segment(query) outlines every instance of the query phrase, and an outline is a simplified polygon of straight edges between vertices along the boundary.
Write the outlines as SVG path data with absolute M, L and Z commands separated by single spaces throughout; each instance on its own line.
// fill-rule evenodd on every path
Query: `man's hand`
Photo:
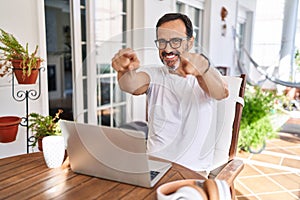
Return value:
M 213 68 L 210 68 L 210 64 L 208 59 L 204 56 L 200 54 L 190 53 L 184 52 L 180 57 L 180 63 L 179 67 L 174 72 L 180 76 L 185 77 L 190 74 L 191 75 L 195 76 L 197 80 L 200 87 L 209 95 L 213 98 L 218 100 L 226 98 L 229 95 L 227 83 L 223 80 L 219 72 Z M 209 72 L 209 76 L 205 76 L 203 75 Z
M 122 49 L 117 53 L 115 55 L 112 59 L 112 66 L 118 73 L 118 78 L 120 89 L 131 94 L 137 95 L 144 94 L 147 90 L 149 86 L 150 81 L 150 77 L 144 72 L 136 72 L 136 69 L 140 67 L 140 62 L 136 54 L 132 49 L 128 48 L 126 49 Z
M 187 74 L 193 75 L 196 77 L 198 76 L 202 76 L 206 71 L 209 67 L 209 62 L 207 58 L 200 54 L 184 52 L 180 57 L 180 64 L 178 68 L 177 70 L 176 68 L 176 73 L 181 76 L 186 77 Z
M 117 53 L 115 55 L 112 59 L 112 67 L 118 72 L 125 73 L 125 72 L 134 70 L 138 68 L 140 64 L 140 62 L 136 54 L 132 49 L 128 48 L 124 49 L 122 49 Z

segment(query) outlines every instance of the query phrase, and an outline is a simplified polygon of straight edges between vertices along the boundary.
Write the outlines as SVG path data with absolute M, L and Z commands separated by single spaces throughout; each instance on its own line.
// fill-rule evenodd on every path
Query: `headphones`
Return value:
M 222 180 L 216 180 L 210 179 L 204 180 L 189 179 L 185 180 L 182 180 L 170 182 L 162 185 L 158 187 L 157 192 L 157 199 L 160 200 L 231 200 L 231 195 L 229 186 L 226 181 Z

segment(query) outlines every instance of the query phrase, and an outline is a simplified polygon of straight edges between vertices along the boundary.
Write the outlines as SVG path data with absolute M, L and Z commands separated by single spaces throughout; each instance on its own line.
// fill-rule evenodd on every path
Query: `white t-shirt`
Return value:
M 205 170 L 212 164 L 213 152 L 205 155 L 201 155 L 201 149 L 209 132 L 212 116 L 213 104 L 214 100 L 205 93 L 199 85 L 197 79 L 193 76 L 189 75 L 185 78 L 177 75 L 169 73 L 167 67 L 154 67 L 150 68 L 140 68 L 139 70 L 147 73 L 150 77 L 150 85 L 147 93 L 149 130 L 147 143 L 149 154 L 155 156 L 163 158 L 180 164 L 195 171 L 201 171 Z

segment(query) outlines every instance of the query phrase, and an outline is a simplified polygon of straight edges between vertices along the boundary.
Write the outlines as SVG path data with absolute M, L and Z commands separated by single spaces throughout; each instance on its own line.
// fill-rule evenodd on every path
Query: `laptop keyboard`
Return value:
M 161 172 L 155 171 L 150 171 L 150 175 L 151 181 Z

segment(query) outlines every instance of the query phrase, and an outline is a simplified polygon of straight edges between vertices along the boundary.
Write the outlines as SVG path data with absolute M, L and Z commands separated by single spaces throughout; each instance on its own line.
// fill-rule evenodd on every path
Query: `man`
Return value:
M 187 16 L 179 13 L 169 13 L 160 18 L 156 26 L 156 34 L 157 38 L 155 42 L 159 52 L 159 57 L 165 66 L 148 68 L 144 67 L 140 67 L 140 63 L 136 53 L 131 49 L 122 49 L 116 54 L 112 60 L 112 66 L 118 73 L 118 79 L 120 87 L 122 90 L 135 95 L 146 94 L 148 106 L 148 120 L 149 129 L 147 145 L 150 154 L 159 157 L 170 160 L 196 171 L 205 171 L 211 164 L 213 154 L 203 155 L 200 152 L 206 137 L 209 137 L 209 130 L 213 112 L 214 100 L 218 100 L 228 97 L 228 91 L 227 84 L 223 81 L 221 75 L 210 64 L 209 60 L 203 55 L 189 52 L 193 45 L 194 40 L 192 23 Z

